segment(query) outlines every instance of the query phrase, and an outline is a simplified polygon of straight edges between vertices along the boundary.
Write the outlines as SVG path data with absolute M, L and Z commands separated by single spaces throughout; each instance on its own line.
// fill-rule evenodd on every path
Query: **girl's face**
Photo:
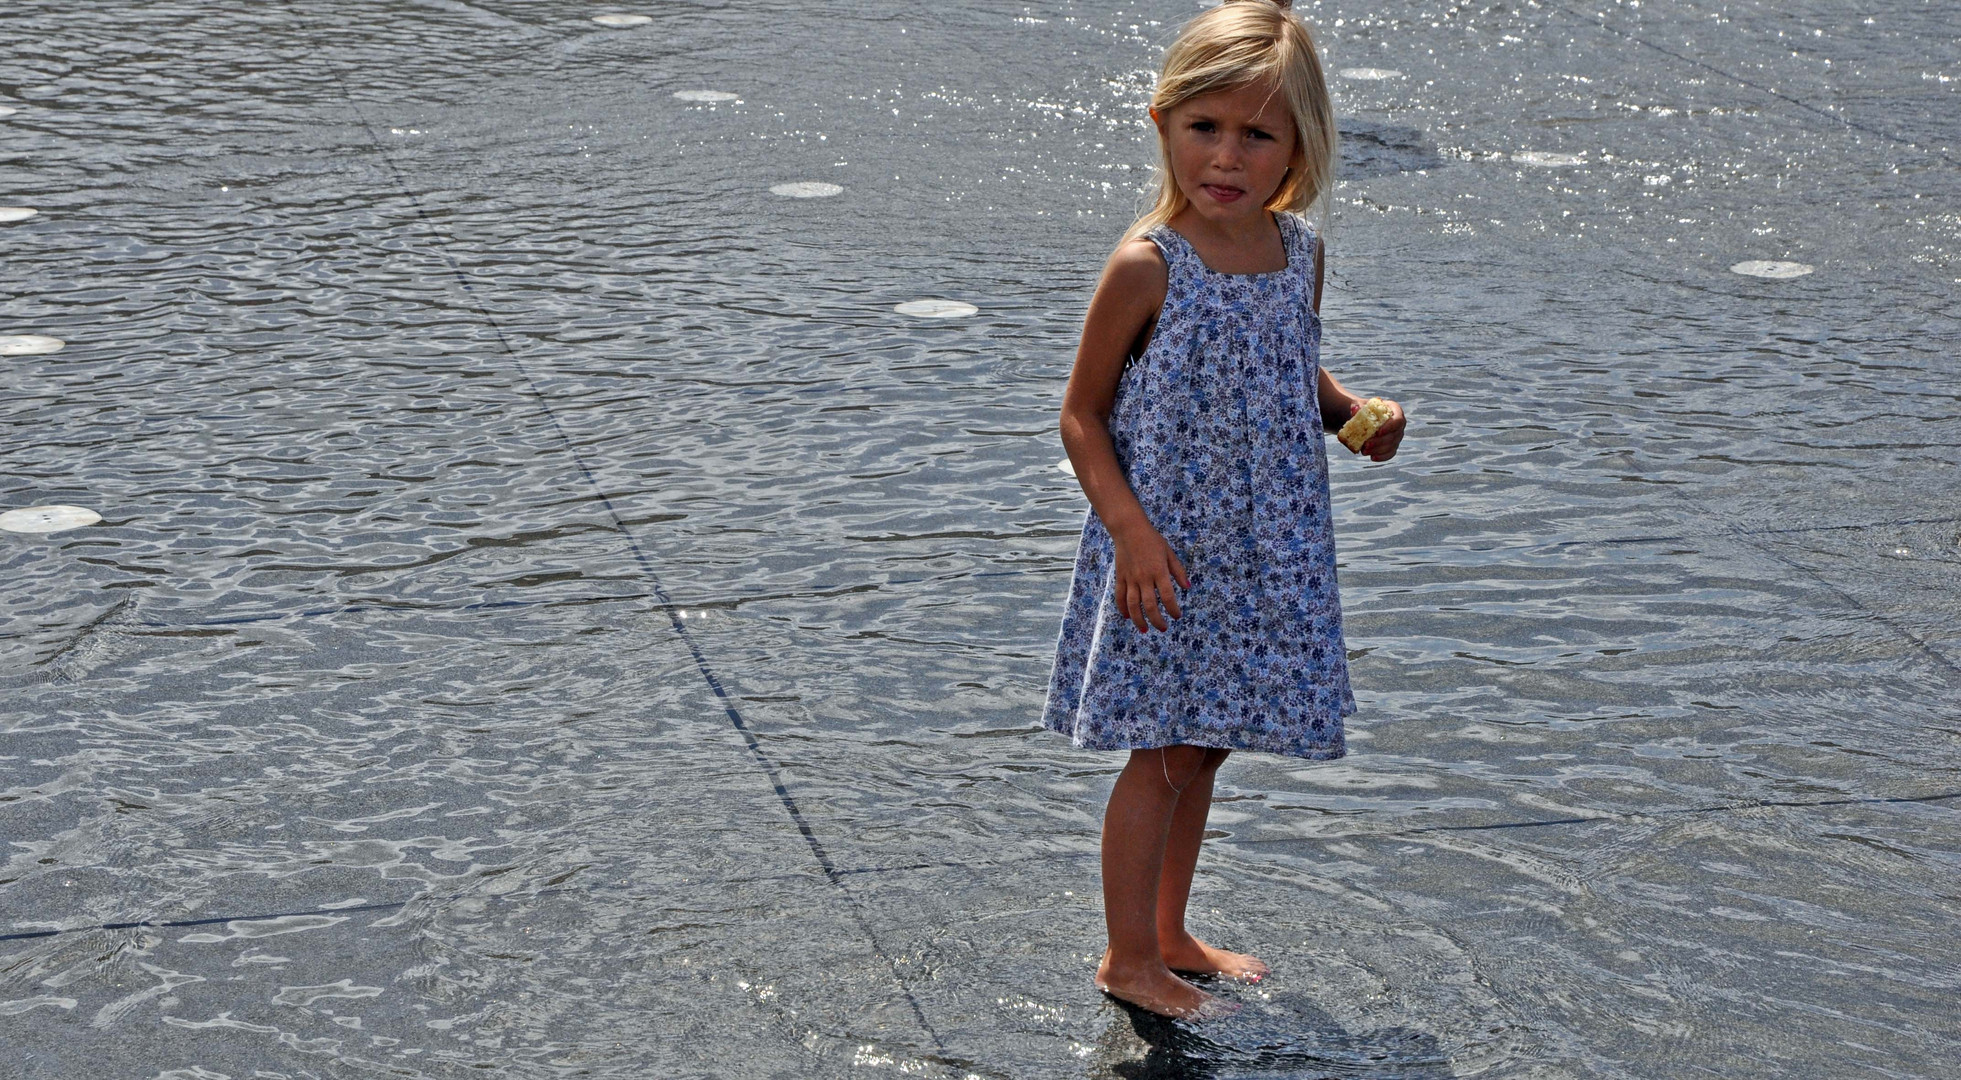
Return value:
M 1230 227 L 1246 224 L 1264 215 L 1264 208 L 1284 179 L 1295 153 L 1298 133 L 1283 96 L 1269 83 L 1255 83 L 1194 98 L 1160 114 L 1154 109 L 1151 114 L 1165 141 L 1173 179 L 1195 210 L 1207 220 Z

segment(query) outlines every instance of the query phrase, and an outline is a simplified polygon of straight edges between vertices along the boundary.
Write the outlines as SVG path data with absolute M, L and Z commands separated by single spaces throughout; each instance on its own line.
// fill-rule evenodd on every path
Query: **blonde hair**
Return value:
M 1324 217 L 1337 159 L 1337 132 L 1333 109 L 1314 42 L 1306 25 L 1290 11 L 1289 0 L 1226 0 L 1220 7 L 1204 12 L 1187 23 L 1167 51 L 1151 104 L 1158 117 L 1197 97 L 1259 83 L 1271 84 L 1287 104 L 1296 129 L 1296 149 L 1288 173 L 1265 208 L 1271 211 L 1306 212 L 1318 206 Z M 1191 204 L 1172 176 L 1164 128 L 1160 125 L 1157 188 L 1151 207 L 1126 231 L 1125 242 L 1171 220 Z

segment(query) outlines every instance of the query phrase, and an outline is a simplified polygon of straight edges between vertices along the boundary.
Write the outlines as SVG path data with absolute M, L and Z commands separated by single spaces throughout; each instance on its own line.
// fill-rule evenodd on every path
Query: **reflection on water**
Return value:
M 1324 766 L 1246 754 L 1227 765 L 1192 903 L 1196 931 L 1275 965 L 1234 1018 L 1193 1032 L 1125 1013 L 1095 993 L 1097 824 L 1116 762 L 1062 746 L 1034 726 L 1083 503 L 1053 431 L 1082 305 L 1155 157 L 1140 117 L 1156 53 L 1190 5 L 647 5 L 636 28 L 567 2 L 17 6 L 0 78 L 5 202 L 41 211 L 7 225 L 0 509 L 90 507 L 102 521 L 54 533 L 0 532 L 0 1015 L 23 1076 L 92 1076 L 117 1059 L 159 1075 L 1250 1076 L 1944 1076 L 1961 1046 L 1950 952 L 1961 767 L 1956 254 L 1954 93 L 1935 9 L 1443 7 L 1313 6 L 1337 81 L 1346 167 L 1330 220 L 1327 362 L 1351 387 L 1404 401 L 1413 434 L 1395 463 L 1335 462 L 1343 594 L 1359 699 L 1348 760 Z

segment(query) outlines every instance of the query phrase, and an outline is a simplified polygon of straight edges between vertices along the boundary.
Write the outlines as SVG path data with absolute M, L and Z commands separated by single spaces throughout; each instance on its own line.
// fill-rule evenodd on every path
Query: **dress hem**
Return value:
M 1235 743 L 1227 736 L 1200 730 L 1155 731 L 1146 736 L 1094 741 L 1081 740 L 1070 730 L 1045 723 L 1045 730 L 1070 738 L 1073 747 L 1077 749 L 1103 751 L 1154 749 L 1180 745 L 1241 751 L 1252 751 L 1316 761 L 1334 760 L 1347 756 L 1345 733 L 1339 731 L 1335 738 L 1326 743 L 1304 745 L 1300 739 L 1289 740 L 1283 745 L 1248 742 Z M 1344 713 L 1334 718 L 1338 725 L 1341 717 L 1352 713 Z

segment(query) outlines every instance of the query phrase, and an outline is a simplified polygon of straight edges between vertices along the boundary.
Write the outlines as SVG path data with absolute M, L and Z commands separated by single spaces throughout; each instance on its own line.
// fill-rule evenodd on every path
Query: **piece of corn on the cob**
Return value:
M 1337 439 L 1352 452 L 1360 452 L 1363 446 L 1394 413 L 1390 401 L 1377 397 L 1371 397 L 1364 402 L 1360 410 L 1349 419 L 1337 432 Z

